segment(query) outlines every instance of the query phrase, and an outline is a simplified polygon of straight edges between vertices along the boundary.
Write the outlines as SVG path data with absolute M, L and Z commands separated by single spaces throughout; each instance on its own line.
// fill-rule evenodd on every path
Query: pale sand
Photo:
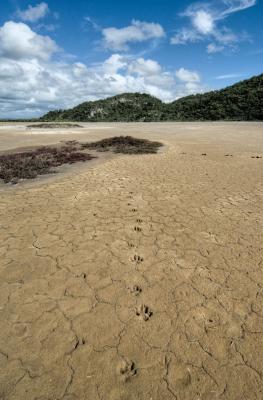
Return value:
M 31 134 L 20 130 L 0 129 L 0 150 L 32 145 L 54 143 L 64 139 L 91 140 L 123 134 L 163 141 L 168 146 L 158 155 L 120 156 L 90 167 L 86 166 L 50 180 L 5 188 L 0 190 L 0 253 L 0 399 L 11 400 L 53 400 L 58 399 L 75 400 L 263 400 L 263 251 L 262 247 L 263 217 L 262 199 L 263 191 L 263 159 L 251 159 L 255 155 L 263 156 L 263 123 L 153 123 L 147 124 L 90 124 L 80 132 L 60 134 Z

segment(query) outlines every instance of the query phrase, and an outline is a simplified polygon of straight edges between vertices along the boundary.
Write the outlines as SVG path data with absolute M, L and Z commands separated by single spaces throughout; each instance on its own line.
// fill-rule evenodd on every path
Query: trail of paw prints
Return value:
M 133 377 L 137 372 L 133 362 L 126 359 L 121 362 L 119 369 L 120 378 L 125 382 Z M 140 233 L 142 233 L 143 229 L 143 220 L 140 216 L 138 206 L 132 206 L 133 199 L 130 195 L 128 204 L 131 212 L 135 217 L 135 223 L 133 227 L 133 231 L 140 237 Z M 147 304 L 139 303 L 134 310 L 135 317 L 140 321 L 145 322 L 149 320 L 153 314 L 153 312 Z M 131 249 L 136 249 L 130 260 L 137 272 L 140 264 L 144 263 L 144 259 L 142 255 L 140 255 L 140 246 L 135 246 L 133 242 L 129 242 L 127 246 Z M 139 284 L 135 283 L 128 288 L 131 295 L 139 297 L 143 289 Z M 132 195 L 132 193 L 129 194 Z

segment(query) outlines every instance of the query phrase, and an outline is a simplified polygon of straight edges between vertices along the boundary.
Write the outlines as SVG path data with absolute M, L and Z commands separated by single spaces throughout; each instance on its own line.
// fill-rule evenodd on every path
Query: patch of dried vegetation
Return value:
M 100 152 L 112 151 L 113 153 L 132 154 L 147 154 L 156 153 L 162 145 L 161 143 L 147 140 L 134 138 L 130 136 L 119 136 L 101 140 L 96 142 L 86 143 L 80 143 L 76 141 L 67 141 L 60 147 L 43 146 L 30 151 L 0 155 L 0 178 L 6 183 L 16 183 L 20 180 L 27 179 L 33 179 L 40 175 L 57 172 L 53 168 L 66 164 L 71 164 L 82 161 L 83 162 L 88 161 L 96 157 L 84 151 L 88 149 Z
M 71 164 L 82 161 L 82 162 L 91 160 L 96 157 L 83 152 L 77 151 L 76 147 L 72 145 L 65 145 L 60 148 L 44 146 L 31 151 L 0 155 L 0 178 L 6 183 L 16 183 L 20 180 L 27 179 L 33 179 L 40 175 L 56 172 L 52 168 L 60 166 L 64 164 Z
M 99 151 L 113 151 L 114 153 L 131 154 L 152 154 L 157 153 L 159 149 L 162 145 L 162 143 L 154 141 L 150 141 L 145 139 L 140 139 L 129 136 L 118 136 L 109 138 L 94 142 L 90 143 L 83 143 L 82 146 L 83 149 L 93 149 Z

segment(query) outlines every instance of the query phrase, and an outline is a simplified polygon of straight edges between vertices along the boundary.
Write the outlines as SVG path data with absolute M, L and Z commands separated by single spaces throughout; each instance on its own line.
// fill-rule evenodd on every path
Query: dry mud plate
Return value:
M 263 269 L 262 228 L 263 158 L 263 140 L 262 123 L 197 124 L 109 124 L 106 129 L 98 124 L 95 129 L 86 124 L 80 131 L 49 135 L 2 129 L 0 135 L 1 149 L 12 147 L 10 143 L 27 144 L 39 144 L 55 143 L 65 138 L 87 141 L 123 134 L 160 141 L 166 145 L 165 152 L 148 155 L 122 155 L 97 165 L 35 183 L 0 188 L 0 286 L 0 399 L 13 400 L 263 400 Z

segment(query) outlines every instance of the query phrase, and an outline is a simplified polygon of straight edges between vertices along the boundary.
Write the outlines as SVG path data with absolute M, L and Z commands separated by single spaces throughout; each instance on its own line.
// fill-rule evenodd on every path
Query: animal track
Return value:
M 137 219 L 137 221 L 136 219 L 137 223 L 142 223 L 143 222 L 142 219 Z
M 227 156 L 232 157 L 234 156 L 231 154 L 225 154 L 225 157 L 229 157 Z
M 130 243 L 128 243 L 128 245 L 130 248 L 134 248 L 135 247 L 134 244 Z
M 136 375 L 137 371 L 135 367 L 135 366 L 134 362 L 128 359 L 123 359 L 118 366 L 117 371 L 121 378 L 124 382 L 128 381 L 129 379 Z
M 251 156 L 251 158 L 261 159 L 263 157 L 261 156 Z
M 200 154 L 203 156 L 204 156 L 208 155 L 205 153 Z
M 139 227 L 135 226 L 134 229 L 134 231 L 140 232 L 143 230 Z
M 137 285 L 133 285 L 133 286 L 129 288 L 131 293 L 135 295 L 136 296 L 138 296 L 141 292 L 142 291 L 141 287 Z
M 136 310 L 136 315 L 145 321 L 146 321 L 152 316 L 152 312 L 147 305 L 143 304 L 142 304 L 138 306 L 137 305 L 135 312 Z
M 133 260 L 134 261 L 138 264 L 142 262 L 143 262 L 143 258 L 138 255 L 134 255 Z
M 137 209 L 133 208 L 132 211 L 133 212 L 137 212 Z

